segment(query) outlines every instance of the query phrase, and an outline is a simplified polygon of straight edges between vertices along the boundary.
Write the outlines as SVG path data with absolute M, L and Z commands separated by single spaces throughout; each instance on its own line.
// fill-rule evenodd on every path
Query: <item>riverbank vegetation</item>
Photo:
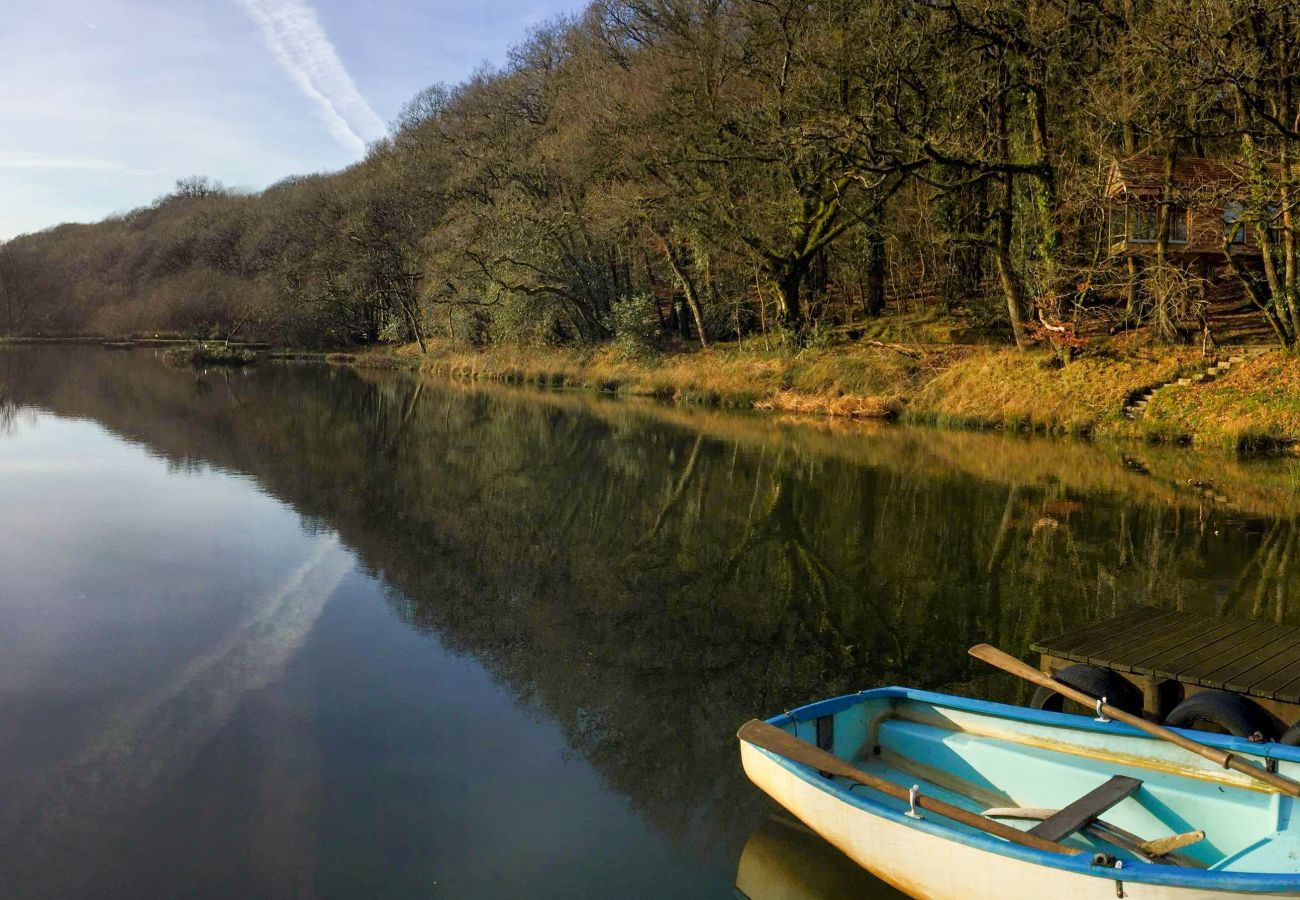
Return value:
M 1117 419 L 1128 395 L 1234 343 L 1269 343 L 1289 352 L 1300 334 L 1300 263 L 1294 214 L 1300 134 L 1300 20 L 1288 0 L 953 1 L 597 0 L 578 14 L 535 29 L 499 67 L 418 94 L 361 162 L 340 173 L 294 177 L 251 195 L 196 175 L 150 205 L 93 225 L 64 225 L 0 244 L 0 333 L 124 336 L 162 332 L 333 349 L 409 344 L 434 368 L 508 374 L 743 405 L 884 414 L 910 407 L 932 418 L 1090 431 Z M 1268 392 L 1215 390 L 1219 402 L 1273 403 Z M 1163 412 L 1157 435 L 1197 423 Z M 1188 392 L 1169 391 L 1151 405 L 1152 416 Z M 1261 428 L 1295 427 L 1281 414 Z
M 257 354 L 253 351 L 216 342 L 197 342 L 171 347 L 163 351 L 162 358 L 165 363 L 175 366 L 190 366 L 194 367 L 223 366 L 238 368 L 254 364 L 257 360 Z
M 465 379 L 582 388 L 710 406 L 802 412 L 856 418 L 893 418 L 901 412 L 910 396 L 946 357 L 937 353 L 933 359 L 874 346 L 843 346 L 794 354 L 743 344 L 717 346 L 704 351 L 628 356 L 608 347 L 571 349 L 502 347 L 467 348 L 434 338 L 421 352 L 413 345 L 381 351 L 330 357 L 335 361 L 367 368 L 405 368 Z

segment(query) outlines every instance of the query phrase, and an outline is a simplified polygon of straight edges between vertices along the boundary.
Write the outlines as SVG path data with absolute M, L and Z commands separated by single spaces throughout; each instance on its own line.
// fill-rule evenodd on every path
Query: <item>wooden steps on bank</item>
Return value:
M 1171 680 L 1194 686 L 1230 691 L 1261 700 L 1300 705 L 1300 626 L 1214 617 L 1149 607 L 1141 607 L 1100 622 L 1096 622 L 1033 644 L 1033 650 L 1043 655 L 1044 667 L 1054 671 L 1064 663 L 1085 663 L 1132 676 Z

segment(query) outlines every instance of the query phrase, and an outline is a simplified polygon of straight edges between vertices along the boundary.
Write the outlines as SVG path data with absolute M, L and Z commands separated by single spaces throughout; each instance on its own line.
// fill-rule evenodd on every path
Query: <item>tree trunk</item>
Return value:
M 1057 220 L 1059 200 L 1056 175 L 1051 159 L 1047 135 L 1047 120 L 1044 76 L 1040 71 L 1036 77 L 1040 80 L 1029 92 L 1031 119 L 1031 142 L 1034 149 L 1034 159 L 1039 171 L 1032 179 L 1031 187 L 1039 234 L 1037 253 L 1042 279 L 1039 287 L 1054 308 L 1059 298 L 1068 293 L 1068 281 L 1064 279 L 1060 264 L 1060 231 Z
M 1300 299 L 1297 295 L 1300 288 L 1297 284 L 1296 246 L 1293 209 L 1292 204 L 1295 199 L 1291 182 L 1293 167 L 1285 140 L 1280 150 L 1281 186 L 1280 205 L 1281 209 L 1283 268 L 1281 284 L 1286 300 L 1286 308 L 1289 315 L 1292 335 L 1300 335 Z
M 651 229 L 663 247 L 666 260 L 682 292 L 685 304 L 688 308 L 694 323 L 698 339 L 702 348 L 707 348 L 708 342 L 704 324 L 698 286 L 686 263 L 680 259 L 669 234 L 660 231 L 651 226 Z M 681 333 L 685 336 L 687 330 L 680 316 Z
M 690 312 L 696 331 L 697 338 L 702 348 L 707 348 L 708 342 L 703 319 L 698 287 L 695 280 L 669 244 L 665 243 L 666 254 L 671 268 L 683 292 L 684 301 Z
M 996 237 L 995 259 L 1007 306 L 1016 347 L 1022 351 L 1028 347 L 1025 326 L 1028 315 L 1021 281 L 1012 256 L 1014 185 L 1014 174 L 1004 171 L 999 177 L 1001 190 L 994 218 Z M 995 123 L 999 158 L 1007 159 L 1010 151 L 1008 98 L 1005 83 L 1006 73 L 1004 67 L 1000 73 L 1004 86 L 998 97 L 995 112 Z
M 778 310 L 778 314 L 782 327 L 796 336 L 802 329 L 803 319 L 801 288 L 808 266 L 807 262 L 783 262 L 773 279 Z
M 1013 176 L 1009 173 L 1001 176 L 1003 186 L 1002 197 L 995 216 L 996 236 L 995 260 L 1007 307 L 1016 347 L 1021 350 L 1026 349 L 1028 344 L 1025 328 L 1027 315 L 1023 291 L 1011 252 L 1013 219 L 1011 208 L 1013 189 Z
M 1130 253 L 1126 259 L 1127 280 L 1126 295 L 1125 324 L 1136 323 L 1140 320 L 1138 305 L 1140 271 L 1138 257 Z
M 879 229 L 871 228 L 867 235 L 868 246 L 866 301 L 866 310 L 871 317 L 880 316 L 885 311 L 886 263 L 884 238 Z
M 1171 232 L 1171 216 L 1174 186 L 1173 173 L 1177 157 L 1176 149 L 1171 142 L 1164 155 L 1163 164 L 1163 186 L 1157 213 L 1156 257 L 1157 289 L 1152 292 L 1154 301 L 1153 322 L 1159 338 L 1171 342 L 1176 336 L 1176 314 L 1172 307 L 1174 284 L 1168 269 L 1168 251 Z
M 401 297 L 398 301 L 407 321 L 408 327 L 415 339 L 420 349 L 421 354 L 427 354 L 427 349 L 426 342 L 415 311 L 412 307 L 411 302 L 405 297 Z

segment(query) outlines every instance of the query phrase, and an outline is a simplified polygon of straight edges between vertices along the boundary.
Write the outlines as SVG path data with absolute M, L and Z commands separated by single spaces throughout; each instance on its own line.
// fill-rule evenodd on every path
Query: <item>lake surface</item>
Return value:
M 741 773 L 733 733 L 741 721 L 835 694 L 897 682 L 1023 703 L 1027 691 L 966 657 L 967 646 L 986 639 L 1027 657 L 1030 641 L 1141 604 L 1293 622 L 1298 469 L 1294 462 L 1244 463 L 1155 448 L 1119 449 L 897 427 L 875 429 L 663 407 L 579 394 L 474 388 L 400 375 L 285 364 L 206 374 L 166 368 L 149 349 L 0 348 L 0 897 L 731 898 L 738 883 L 755 900 L 802 876 L 795 897 L 896 896 L 780 816 Z

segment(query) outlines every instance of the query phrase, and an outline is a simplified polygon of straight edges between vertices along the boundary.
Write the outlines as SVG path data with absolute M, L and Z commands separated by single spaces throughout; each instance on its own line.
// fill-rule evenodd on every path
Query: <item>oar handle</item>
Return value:
M 1186 749 L 1225 768 L 1244 773 L 1285 793 L 1300 797 L 1300 783 L 1247 762 L 1233 754 L 1201 744 L 1169 729 L 1152 723 L 1102 702 L 1098 708 L 1107 716 Z M 971 655 L 997 668 L 1054 691 L 1084 706 L 1091 707 L 1098 705 L 1098 699 L 1060 682 L 989 644 L 979 644 L 968 650 Z

